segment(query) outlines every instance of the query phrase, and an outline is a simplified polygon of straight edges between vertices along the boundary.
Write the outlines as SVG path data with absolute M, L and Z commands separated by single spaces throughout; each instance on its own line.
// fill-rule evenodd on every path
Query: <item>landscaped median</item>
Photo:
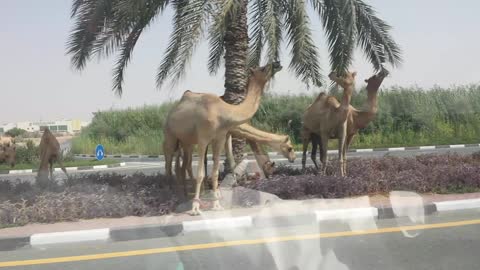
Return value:
M 235 188 L 231 195 L 235 207 L 246 207 L 265 203 L 259 200 L 258 190 L 277 198 L 286 199 L 339 198 L 367 195 L 387 194 L 393 191 L 410 191 L 422 194 L 449 193 L 464 193 L 480 191 L 480 153 L 469 155 L 446 154 L 440 155 L 427 155 L 404 158 L 393 157 L 377 158 L 360 158 L 350 159 L 348 165 L 348 177 L 318 175 L 311 167 L 305 173 L 300 170 L 281 166 L 271 179 L 259 179 L 250 181 L 242 187 Z M 0 181 L 0 223 L 1 227 L 20 226 L 31 223 L 47 223 L 107 217 L 112 218 L 131 216 L 160 216 L 176 210 L 188 210 L 188 203 L 184 204 L 168 189 L 172 179 L 160 174 L 151 176 L 139 174 L 128 176 L 113 174 L 92 174 L 88 175 L 76 175 L 64 183 L 51 186 L 48 190 L 41 189 L 27 182 Z M 336 164 L 332 161 L 327 174 L 334 174 Z
M 118 160 L 110 159 L 100 160 L 102 161 L 94 160 L 79 160 L 64 162 L 64 166 L 67 171 L 85 170 L 96 169 L 100 169 L 116 167 L 123 166 L 126 164 L 122 162 L 118 162 Z M 38 164 L 16 164 L 14 168 L 4 165 L 0 165 L 0 174 L 10 174 L 29 173 L 38 172 Z M 54 168 L 55 171 L 61 171 L 61 168 L 55 163 Z

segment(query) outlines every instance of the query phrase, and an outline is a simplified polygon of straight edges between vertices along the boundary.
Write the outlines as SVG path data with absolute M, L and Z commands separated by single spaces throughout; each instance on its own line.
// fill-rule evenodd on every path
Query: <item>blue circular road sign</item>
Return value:
M 96 146 L 95 153 L 96 157 L 99 161 L 103 159 L 105 155 L 105 151 L 103 145 L 99 144 Z

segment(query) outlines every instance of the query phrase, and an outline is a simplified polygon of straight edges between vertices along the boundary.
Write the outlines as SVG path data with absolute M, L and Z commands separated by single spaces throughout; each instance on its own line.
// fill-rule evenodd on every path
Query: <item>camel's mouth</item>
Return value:
M 273 75 L 281 70 L 282 70 L 283 67 L 281 66 L 280 61 L 276 61 L 271 64 L 271 73 L 272 77 Z

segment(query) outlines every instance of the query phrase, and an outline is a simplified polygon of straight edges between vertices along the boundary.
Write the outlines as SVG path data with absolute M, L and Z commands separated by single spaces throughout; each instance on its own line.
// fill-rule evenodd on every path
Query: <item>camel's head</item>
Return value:
M 267 178 L 272 175 L 273 175 L 275 168 L 275 162 L 269 161 L 267 161 L 262 165 L 262 169 L 264 173 Z
M 292 144 L 290 140 L 289 136 L 285 136 L 285 140 L 280 144 L 280 150 L 283 156 L 288 159 L 289 162 L 293 163 L 296 157 L 296 155 Z
M 251 80 L 255 80 L 260 83 L 264 84 L 270 80 L 274 75 L 282 69 L 282 67 L 279 61 L 277 61 L 266 65 L 262 67 L 254 68 L 250 68 L 250 78 Z
M 15 166 L 16 162 L 16 144 L 14 143 L 6 143 L 2 145 L 0 145 L 0 163 L 4 163 L 9 164 L 12 168 Z
M 355 82 L 355 78 L 357 74 L 357 72 L 348 72 L 346 73 L 342 76 L 338 76 L 336 72 L 332 72 L 329 74 L 329 78 L 336 83 L 345 89 L 353 87 L 353 86 Z
M 367 87 L 366 87 L 368 91 L 378 91 L 379 88 L 383 81 L 385 77 L 387 77 L 389 73 L 386 69 L 382 69 L 379 73 L 374 75 L 364 81 L 367 83 Z

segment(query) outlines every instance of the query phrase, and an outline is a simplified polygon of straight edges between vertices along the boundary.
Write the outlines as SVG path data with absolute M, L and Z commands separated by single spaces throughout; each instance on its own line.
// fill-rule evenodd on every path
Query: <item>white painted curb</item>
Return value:
M 468 199 L 466 200 L 448 201 L 442 202 L 438 202 L 434 203 L 436 206 L 436 210 L 440 212 L 443 211 L 460 210 L 467 209 L 480 208 L 480 199 Z
M 436 148 L 436 146 L 420 146 L 420 148 L 419 146 L 420 150 L 435 150 Z
M 244 216 L 242 217 L 222 218 L 216 219 L 212 219 L 193 221 L 188 221 L 182 222 L 183 230 L 185 232 L 189 232 L 209 230 L 228 229 L 248 227 L 253 227 L 252 216 Z
M 93 166 L 93 169 L 107 169 L 108 167 L 108 165 L 97 165 Z
M 375 207 L 368 207 L 364 208 L 353 208 L 343 209 L 325 210 L 315 211 L 316 221 L 334 220 L 346 220 L 358 218 L 374 218 L 378 217 L 378 209 Z
M 392 148 L 388 148 L 388 151 L 393 151 L 391 152 L 396 151 L 405 151 L 405 147 L 396 147 Z
M 11 170 L 10 169 L 9 174 L 16 174 L 29 173 L 33 173 L 33 170 L 31 169 L 26 169 L 24 170 Z
M 110 236 L 110 231 L 109 227 L 104 229 L 87 230 L 79 231 L 71 231 L 65 232 L 47 233 L 33 234 L 30 238 L 30 245 L 35 246 L 51 244 L 69 243 L 89 241 L 108 240 Z
M 455 145 L 450 145 L 450 148 L 465 148 L 465 145 L 463 144 L 459 144 Z
M 358 153 L 363 152 L 373 152 L 373 149 L 356 149 L 355 152 L 360 152 Z

